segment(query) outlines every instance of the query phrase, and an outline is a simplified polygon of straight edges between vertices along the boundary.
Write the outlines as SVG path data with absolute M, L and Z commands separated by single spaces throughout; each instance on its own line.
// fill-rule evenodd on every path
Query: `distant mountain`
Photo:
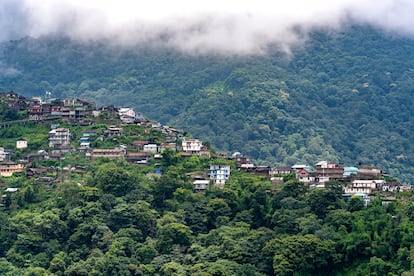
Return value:
M 101 43 L 84 45 L 60 38 L 26 39 L 1 44 L 0 71 L 0 91 L 14 90 L 26 96 L 40 96 L 47 90 L 57 97 L 78 97 L 95 99 L 98 104 L 113 104 L 133 107 L 152 119 L 188 130 L 196 136 L 209 141 L 218 149 L 230 151 L 237 150 L 249 155 L 259 163 L 276 164 L 312 163 L 320 159 L 335 161 L 345 165 L 370 164 L 379 166 L 406 183 L 414 183 L 412 168 L 414 164 L 414 118 L 414 41 L 407 39 L 383 34 L 369 28 L 355 27 L 339 33 L 312 32 L 306 45 L 294 49 L 291 56 L 278 52 L 270 52 L 266 55 L 256 56 L 202 56 L 188 55 L 171 50 L 143 48 L 129 49 L 112 49 Z

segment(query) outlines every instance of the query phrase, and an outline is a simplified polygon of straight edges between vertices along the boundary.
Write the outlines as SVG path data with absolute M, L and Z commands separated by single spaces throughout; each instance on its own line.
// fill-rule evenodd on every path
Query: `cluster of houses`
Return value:
M 59 99 L 50 99 L 50 92 L 46 92 L 44 100 L 40 97 L 29 98 L 19 95 L 15 92 L 11 91 L 12 92 L 6 92 L 0 93 L 0 99 L 1 99 L 7 102 L 7 108 L 18 112 L 21 111 L 27 111 L 29 121 L 30 120 L 39 120 L 57 116 L 66 120 L 82 120 L 92 115 L 92 111 L 96 108 L 94 102 L 80 99 L 64 99 L 63 101 Z
M 120 119 L 121 125 L 109 125 L 102 133 L 92 128 L 83 132 L 81 138 L 73 142 L 73 136 L 69 128 L 63 128 L 56 124 L 51 124 L 51 129 L 49 133 L 49 149 L 28 154 L 23 162 L 14 162 L 9 159 L 11 151 L 0 147 L 0 176 L 9 177 L 16 173 L 22 173 L 26 167 L 28 177 L 37 176 L 41 179 L 45 179 L 47 171 L 29 167 L 33 160 L 42 159 L 62 160 L 63 154 L 75 151 L 84 152 L 86 157 L 92 160 L 103 157 L 112 159 L 117 158 L 122 158 L 133 164 L 146 165 L 151 158 L 162 159 L 162 152 L 167 149 L 174 151 L 184 158 L 196 155 L 203 157 L 211 157 L 211 151 L 198 139 L 185 137 L 183 131 L 145 119 L 141 113 L 137 113 L 131 108 L 102 107 L 97 109 L 94 103 L 90 101 L 77 99 L 50 99 L 50 92 L 44 101 L 40 98 L 27 99 L 14 92 L 0 93 L 0 100 L 7 103 L 8 108 L 18 111 L 27 110 L 28 120 L 48 120 L 52 118 L 75 121 L 87 125 L 104 112 L 111 114 Z M 250 173 L 268 176 L 275 185 L 283 183 L 283 179 L 288 175 L 292 176 L 312 188 L 324 188 L 325 183 L 334 180 L 346 183 L 344 193 L 348 195 L 359 195 L 365 198 L 375 191 L 388 191 L 393 192 L 411 189 L 411 186 L 405 186 L 395 181 L 389 182 L 385 181 L 383 172 L 378 168 L 369 166 L 347 167 L 325 161 L 318 162 L 314 167 L 299 164 L 289 167 L 283 167 L 257 166 L 251 162 L 250 158 L 238 152 L 230 153 L 218 153 L 214 157 L 226 158 L 235 161 L 237 170 L 241 170 Z M 148 133 L 154 130 L 162 133 L 165 137 L 164 142 L 160 144 L 150 140 L 136 140 L 128 145 L 121 145 L 109 149 L 95 148 L 91 146 L 94 141 L 99 140 L 111 139 L 123 136 L 123 124 L 137 124 Z M 194 178 L 193 183 L 195 191 L 200 192 L 204 191 L 212 185 L 219 187 L 224 187 L 225 183 L 230 179 L 231 169 L 230 165 L 222 164 L 211 164 L 206 175 Z M 21 138 L 16 141 L 16 149 L 25 149 L 31 141 Z M 161 170 L 157 169 L 158 175 Z
M 360 165 L 357 167 L 347 167 L 325 161 L 320 161 L 313 167 L 306 165 L 297 164 L 291 167 L 276 167 L 270 172 L 271 176 L 271 180 L 275 183 L 283 182 L 283 176 L 289 175 L 294 175 L 296 179 L 306 184 L 311 188 L 324 188 L 326 183 L 330 181 L 338 181 L 344 183 L 344 198 L 348 198 L 354 196 L 359 196 L 366 202 L 370 201 L 369 195 L 376 191 L 389 192 L 393 193 L 401 191 L 412 191 L 412 186 L 408 185 L 402 185 L 397 181 L 394 180 L 386 181 L 387 176 L 380 168 L 373 166 Z

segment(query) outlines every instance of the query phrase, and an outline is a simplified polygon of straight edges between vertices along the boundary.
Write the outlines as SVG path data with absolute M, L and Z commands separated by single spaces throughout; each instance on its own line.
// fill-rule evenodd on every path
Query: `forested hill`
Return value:
M 215 148 L 229 151 L 238 150 L 266 164 L 280 164 L 291 165 L 297 162 L 308 163 L 321 159 L 352 165 L 358 162 L 380 166 L 393 175 L 408 183 L 414 182 L 411 169 L 414 164 L 414 149 L 411 143 L 414 139 L 413 110 L 414 44 L 412 40 L 389 36 L 367 28 L 350 28 L 343 32 L 327 34 L 319 31 L 311 34 L 305 45 L 295 48 L 291 57 L 276 51 L 260 56 L 210 56 L 188 55 L 171 50 L 147 48 L 127 49 L 114 49 L 98 43 L 86 45 L 79 44 L 63 39 L 25 39 L 1 44 L 0 91 L 14 90 L 24 95 L 41 95 L 47 90 L 57 97 L 73 97 L 92 98 L 101 104 L 113 104 L 133 107 L 152 119 L 188 130 L 196 136 L 211 142 Z

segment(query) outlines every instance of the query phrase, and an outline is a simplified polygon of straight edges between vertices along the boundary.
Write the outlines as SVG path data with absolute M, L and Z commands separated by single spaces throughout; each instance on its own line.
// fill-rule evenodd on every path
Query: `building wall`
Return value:
M 0 164 L 0 176 L 6 177 L 10 177 L 16 172 L 22 172 L 24 168 L 24 166 L 23 164 L 11 163 L 2 163 L 4 164 Z
M 16 148 L 18 149 L 22 149 L 27 148 L 28 144 L 27 140 L 17 140 L 16 143 Z
M 230 175 L 230 166 L 228 165 L 211 165 L 209 171 L 210 179 L 212 179 L 213 180 L 215 184 L 225 184 L 225 182 L 229 179 Z

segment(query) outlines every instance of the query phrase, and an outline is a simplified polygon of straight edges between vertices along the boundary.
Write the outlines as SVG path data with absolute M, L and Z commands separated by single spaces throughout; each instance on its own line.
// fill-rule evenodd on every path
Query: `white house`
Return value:
M 134 123 L 136 116 L 136 115 L 135 111 L 131 108 L 120 108 L 118 111 L 118 113 L 122 122 L 125 123 Z
M 6 160 L 7 156 L 7 154 L 4 148 L 2 147 L 0 147 L 0 162 L 1 162 L 5 160 Z
M 16 142 L 16 148 L 19 149 L 24 149 L 28 147 L 28 140 L 23 138 L 19 139 Z
M 348 184 L 345 188 L 345 194 L 353 194 L 351 195 L 358 194 L 369 194 L 373 192 L 374 191 L 381 189 L 384 184 L 385 184 L 385 180 L 355 180 L 351 182 L 353 183 Z
M 200 192 L 204 191 L 208 188 L 209 184 L 210 181 L 208 180 L 195 180 L 193 183 L 195 193 L 196 192 Z
M 66 128 L 56 128 L 58 129 L 54 129 L 49 132 L 49 147 L 54 148 L 58 148 L 62 146 L 66 146 L 70 145 L 70 130 Z
M 158 152 L 158 146 L 155 144 L 148 144 L 143 146 L 143 151 L 146 152 Z
M 220 186 L 225 184 L 225 182 L 229 179 L 230 175 L 230 165 L 210 165 L 209 173 L 210 179 L 212 179 L 214 183 L 220 185 Z
M 182 144 L 182 149 L 184 152 L 199 153 L 201 150 L 203 146 L 202 142 L 200 140 L 196 139 L 183 139 Z

